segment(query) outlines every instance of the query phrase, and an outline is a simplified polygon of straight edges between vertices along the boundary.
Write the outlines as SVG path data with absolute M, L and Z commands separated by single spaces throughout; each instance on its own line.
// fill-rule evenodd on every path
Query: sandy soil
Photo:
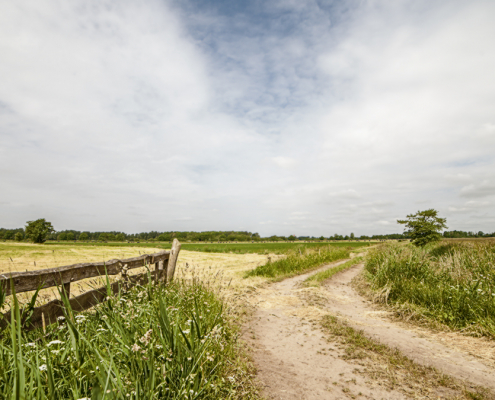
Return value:
M 367 335 L 372 336 L 391 347 L 396 347 L 416 362 L 435 367 L 446 374 L 495 390 L 495 370 L 465 351 L 443 343 L 438 336 L 419 334 L 417 329 L 409 328 L 387 318 L 387 313 L 379 310 L 363 298 L 351 287 L 350 282 L 363 269 L 361 264 L 334 276 L 323 288 L 305 288 L 299 284 L 316 271 L 256 289 L 249 299 L 255 310 L 253 319 L 245 329 L 244 338 L 253 349 L 253 357 L 258 369 L 258 376 L 263 388 L 263 396 L 272 399 L 333 399 L 348 398 L 391 399 L 409 398 L 402 392 L 388 390 L 378 382 L 368 379 L 357 368 L 356 364 L 342 359 L 343 351 L 340 346 L 328 342 L 323 332 L 313 322 L 330 313 L 345 319 L 351 326 L 364 330 Z M 317 306 L 304 300 L 315 296 L 319 299 Z M 433 398 L 449 398 L 437 392 Z M 321 269 L 340 264 L 334 263 Z

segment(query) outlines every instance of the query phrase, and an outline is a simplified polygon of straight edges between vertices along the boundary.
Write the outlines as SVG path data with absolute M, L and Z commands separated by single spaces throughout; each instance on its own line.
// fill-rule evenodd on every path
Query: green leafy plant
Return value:
M 442 237 L 440 233 L 443 229 L 447 229 L 445 218 L 441 218 L 437 216 L 438 212 L 432 208 L 424 211 L 418 211 L 417 213 L 408 215 L 406 220 L 398 220 L 397 223 L 406 225 L 407 230 L 403 233 L 407 233 L 412 239 L 412 243 L 417 246 L 424 246 L 429 243 L 441 240 Z
M 39 219 L 35 221 L 28 221 L 25 230 L 26 237 L 30 239 L 33 243 L 43 243 L 46 241 L 48 234 L 55 232 L 52 224 L 44 219 Z

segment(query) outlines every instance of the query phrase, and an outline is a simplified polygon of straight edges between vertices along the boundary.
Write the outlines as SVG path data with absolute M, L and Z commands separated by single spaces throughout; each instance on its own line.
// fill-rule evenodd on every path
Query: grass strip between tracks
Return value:
M 307 278 L 303 283 L 307 286 L 320 286 L 325 280 L 329 279 L 337 273 L 345 270 L 349 268 L 362 262 L 364 257 L 357 257 L 344 263 L 334 267 L 319 272 Z

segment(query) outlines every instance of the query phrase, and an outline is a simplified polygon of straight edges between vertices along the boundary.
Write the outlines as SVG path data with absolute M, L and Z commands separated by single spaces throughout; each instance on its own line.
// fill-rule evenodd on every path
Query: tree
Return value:
M 124 242 L 125 240 L 125 235 L 122 233 L 120 233 L 116 235 L 116 240 L 120 242 Z
M 350 235 L 350 239 L 353 240 L 355 239 L 355 237 L 354 233 L 351 233 Z
M 443 229 L 447 229 L 446 222 L 446 218 L 441 218 L 437 216 L 438 212 L 432 208 L 424 211 L 419 211 L 415 214 L 408 215 L 406 220 L 398 220 L 397 222 L 406 226 L 407 230 L 403 231 L 410 236 L 414 245 L 422 247 L 431 242 L 439 241 L 443 236 L 439 233 Z
M 84 232 L 79 236 L 79 240 L 81 241 L 85 241 L 89 239 L 89 237 L 87 233 L 85 232 Z
M 71 241 L 75 240 L 75 236 L 73 232 L 68 232 L 66 238 L 66 240 L 70 240 Z
M 15 239 L 18 243 L 19 242 L 23 240 L 23 234 L 21 232 L 17 232 L 15 235 Z
M 25 233 L 26 237 L 35 243 L 43 243 L 46 241 L 47 235 L 55 231 L 51 223 L 47 221 L 43 218 L 44 219 L 39 219 L 35 221 L 28 221 L 26 226 Z
M 57 238 L 59 241 L 63 241 L 67 240 L 67 233 L 65 232 L 63 232 L 59 234 Z

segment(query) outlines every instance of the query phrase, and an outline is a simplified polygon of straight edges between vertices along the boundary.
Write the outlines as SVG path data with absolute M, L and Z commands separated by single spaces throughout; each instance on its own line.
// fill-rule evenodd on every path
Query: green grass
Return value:
M 75 315 L 69 309 L 59 326 L 50 326 L 46 334 L 39 330 L 24 332 L 18 323 L 20 319 L 18 304 L 14 301 L 12 323 L 0 334 L 0 399 L 135 399 L 221 399 L 254 398 L 245 387 L 245 372 L 238 361 L 237 330 L 231 323 L 217 294 L 199 282 L 183 283 L 176 282 L 166 286 L 147 285 L 113 296 L 90 311 Z
M 464 242 L 448 243 L 442 242 L 423 249 L 408 245 L 383 245 L 369 251 L 365 265 L 366 279 L 370 282 L 372 290 L 380 294 L 379 299 L 412 314 L 440 322 L 454 329 L 495 337 L 495 242 Z
M 304 282 L 305 285 L 310 286 L 320 286 L 322 282 L 330 278 L 337 273 L 345 270 L 349 268 L 362 262 L 364 257 L 357 257 L 337 266 L 319 272 L 307 278 Z
M 345 248 L 349 247 L 356 248 L 365 247 L 369 246 L 369 242 L 352 242 L 312 243 L 296 242 L 292 243 L 278 242 L 270 243 L 182 243 L 182 250 L 216 253 L 233 253 L 244 254 L 248 253 L 265 254 L 285 254 L 292 250 L 319 248 L 325 248 L 329 246 L 339 248 Z M 150 241 L 137 243 L 133 242 L 129 243 L 115 242 L 104 243 L 94 242 L 48 242 L 44 245 L 50 246 L 55 245 L 78 246 L 88 246 L 127 247 L 149 247 L 165 249 L 171 249 L 171 243 L 155 242 Z
M 274 262 L 269 261 L 265 264 L 254 269 L 246 273 L 245 278 L 249 277 L 260 276 L 279 279 L 299 274 L 318 267 L 324 264 L 346 258 L 350 257 L 350 248 L 327 246 L 327 247 L 315 249 L 305 249 L 305 252 L 293 251 L 287 254 L 287 257 L 281 259 Z

